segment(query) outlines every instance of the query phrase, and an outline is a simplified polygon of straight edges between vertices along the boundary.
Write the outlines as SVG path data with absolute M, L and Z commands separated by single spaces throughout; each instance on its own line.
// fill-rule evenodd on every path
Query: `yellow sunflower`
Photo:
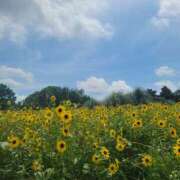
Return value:
M 56 113 L 58 116 L 62 116 L 60 115 L 65 111 L 65 107 L 61 105 L 60 104 L 57 108 L 56 106 Z
M 106 159 L 109 159 L 110 158 L 110 154 L 109 150 L 105 147 L 102 147 L 100 153 L 101 151 L 102 156 Z
M 69 128 L 63 127 L 61 130 L 61 131 L 63 134 L 63 136 L 67 136 L 66 137 L 70 135 L 70 133 Z
M 177 144 L 173 146 L 173 151 L 176 156 L 176 157 L 180 157 L 180 145 Z
M 116 136 L 116 131 L 113 129 L 111 129 L 110 132 L 110 136 L 111 138 L 115 138 Z
M 152 165 L 152 156 L 148 155 L 144 155 L 141 160 L 142 160 L 142 164 L 146 167 L 148 167 Z
M 96 141 L 94 144 L 93 142 L 93 148 L 96 149 L 97 149 L 99 145 Z
M 50 100 L 53 104 L 56 100 L 56 97 L 55 96 L 52 96 L 51 95 Z
M 14 149 L 20 146 L 21 142 L 19 138 L 16 136 L 10 136 L 12 137 L 8 138 L 8 143 L 10 148 Z
M 45 118 L 50 119 L 54 118 L 53 117 L 53 112 L 49 109 L 48 108 L 45 112 Z
M 133 128 L 138 128 L 142 127 L 143 123 L 142 124 L 142 120 L 135 120 L 132 125 Z
M 127 145 L 128 142 L 127 139 L 123 138 L 122 136 L 118 135 L 116 139 L 117 144 L 118 143 L 122 143 L 126 145 Z
M 121 153 L 125 148 L 125 144 L 121 142 L 118 142 L 116 145 L 116 150 L 120 151 Z
M 116 163 L 112 163 L 109 165 L 107 171 L 108 169 L 108 173 L 111 177 L 112 176 L 117 173 L 118 169 L 118 167 Z
M 99 155 L 95 154 L 92 156 L 92 162 L 96 164 L 99 164 L 100 160 L 100 159 Z
M 159 120 L 158 123 L 157 123 L 160 128 L 165 128 L 166 126 L 166 121 L 164 120 Z
M 177 134 L 176 129 L 175 128 L 171 128 L 170 131 L 170 135 L 172 138 L 176 138 Z
M 180 144 L 180 138 L 178 138 L 176 142 L 179 146 Z
M 134 118 L 137 116 L 136 112 L 132 112 L 131 116 Z
M 63 152 L 67 149 L 65 141 L 61 140 L 59 140 L 58 142 L 57 140 L 56 147 L 57 151 L 60 153 L 65 153 Z
M 72 116 L 71 112 L 67 111 L 61 114 L 61 119 L 64 123 L 68 123 L 72 121 Z

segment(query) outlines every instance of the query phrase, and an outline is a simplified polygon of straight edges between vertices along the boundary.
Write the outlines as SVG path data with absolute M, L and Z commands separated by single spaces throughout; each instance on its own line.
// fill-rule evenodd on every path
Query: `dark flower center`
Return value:
M 59 145 L 61 146 L 59 147 L 64 148 L 64 144 L 63 143 Z
M 66 129 L 63 131 L 66 133 L 68 133 L 68 130 Z
M 107 153 L 107 151 L 104 151 L 105 156 Z
M 16 144 L 16 140 L 14 140 L 13 139 L 12 144 Z

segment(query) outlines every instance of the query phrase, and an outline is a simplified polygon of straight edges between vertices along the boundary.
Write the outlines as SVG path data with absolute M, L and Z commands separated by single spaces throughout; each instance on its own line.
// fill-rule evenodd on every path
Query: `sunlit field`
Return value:
M 111 108 L 100 106 L 93 109 L 81 108 L 75 108 L 70 102 L 67 102 L 57 107 L 40 110 L 23 109 L 19 111 L 8 110 L 7 112 L 0 111 L 0 168 L 1 180 L 4 179 L 40 179 L 44 180 L 49 179 L 90 180 L 97 179 L 101 180 L 108 179 L 112 179 L 133 180 L 137 179 L 150 180 L 158 180 L 162 179 L 173 180 L 180 179 L 180 140 L 179 136 L 180 130 L 180 104 L 170 105 L 157 104 L 141 105 L 137 106 L 127 105 Z

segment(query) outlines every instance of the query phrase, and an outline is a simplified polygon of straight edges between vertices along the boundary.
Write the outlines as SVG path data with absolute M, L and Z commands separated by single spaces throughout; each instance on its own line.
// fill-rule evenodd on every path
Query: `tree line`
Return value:
M 128 104 L 138 105 L 139 104 L 146 104 L 154 102 L 166 103 L 171 104 L 178 102 L 180 102 L 180 90 L 174 91 L 176 92 L 172 92 L 168 87 L 164 86 L 165 87 L 162 87 L 160 92 L 158 95 L 157 91 L 151 89 L 147 89 L 145 90 L 140 88 L 136 88 L 135 90 L 131 92 L 126 94 L 118 93 L 113 93 L 108 97 L 105 99 L 104 104 L 108 106 L 114 106 Z
M 133 91 L 129 93 L 125 94 L 119 92 L 117 93 L 113 93 L 106 98 L 100 102 L 89 96 L 85 94 L 83 90 L 72 89 L 65 87 L 49 86 L 28 96 L 21 102 L 16 102 L 16 96 L 13 90 L 8 87 L 8 86 L 4 84 L 0 84 L 0 109 L 5 110 L 11 108 L 17 108 L 30 107 L 35 109 L 38 108 L 43 108 L 52 106 L 51 97 L 53 96 L 56 98 L 52 105 L 56 106 L 68 100 L 73 104 L 79 107 L 83 106 L 88 107 L 93 107 L 96 105 L 102 104 L 108 106 L 115 106 L 127 104 L 132 104 L 134 105 L 152 103 L 150 102 L 172 103 L 180 102 L 180 90 L 173 92 L 166 86 L 162 87 L 162 88 L 159 94 L 155 90 L 149 89 L 145 89 L 137 88 Z

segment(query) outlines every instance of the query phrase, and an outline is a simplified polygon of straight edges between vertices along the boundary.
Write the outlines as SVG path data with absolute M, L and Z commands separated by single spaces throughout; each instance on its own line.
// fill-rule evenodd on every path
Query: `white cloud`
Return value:
M 126 82 L 121 80 L 117 81 L 114 81 L 110 84 L 107 83 L 103 78 L 91 77 L 84 81 L 78 81 L 77 84 L 77 88 L 79 89 L 83 89 L 86 93 L 91 95 L 98 99 L 101 99 L 105 97 L 111 93 L 114 92 L 119 92 L 126 93 L 131 91 L 133 89 L 129 86 L 128 86 Z
M 78 81 L 77 84 L 77 88 L 79 89 L 83 89 L 87 92 L 94 93 L 105 93 L 109 87 L 109 86 L 106 81 L 102 78 L 91 77 L 89 78 L 85 81 Z
M 155 70 L 156 75 L 160 77 L 165 76 L 172 76 L 176 75 L 176 70 L 167 66 L 163 66 L 159 67 L 159 68 Z
M 5 84 L 11 87 L 12 88 L 13 88 L 17 89 L 22 87 L 24 85 L 22 83 L 18 82 L 15 80 L 8 78 L 2 78 L 4 79 L 0 79 L 0 83 Z
M 128 86 L 126 82 L 121 80 L 117 81 L 113 81 L 111 85 L 109 87 L 109 92 L 119 92 L 126 93 L 131 91 L 133 89 L 129 86 Z
M 178 0 L 159 0 L 159 9 L 156 16 L 152 19 L 153 24 L 157 27 L 160 28 L 168 27 L 172 22 L 179 22 L 180 18 L 180 1 Z
M 25 72 L 25 71 L 19 68 L 15 68 L 6 66 L 0 66 L 0 83 L 2 83 L 6 84 L 12 88 L 18 89 L 22 88 L 24 89 L 28 87 L 29 86 L 31 86 L 34 80 L 33 74 L 29 72 Z
M 102 38 L 111 36 L 113 32 L 110 24 L 102 20 L 101 16 L 104 15 L 109 6 L 109 1 L 107 0 L 49 0 L 2 0 L 0 3 L 0 38 L 7 38 L 13 41 L 24 40 L 30 30 L 31 31 L 38 33 L 43 37 L 52 37 L 60 39 L 65 38 L 84 38 L 89 36 L 96 38 Z
M 16 101 L 18 102 L 22 102 L 20 101 L 26 100 L 24 99 L 28 96 L 22 95 L 16 95 Z
M 164 86 L 168 87 L 169 88 L 173 91 L 175 91 L 179 88 L 179 84 L 176 83 L 176 84 L 173 82 L 169 80 L 162 80 L 164 81 L 159 81 L 155 83 L 155 85 L 158 89 L 159 90 Z

